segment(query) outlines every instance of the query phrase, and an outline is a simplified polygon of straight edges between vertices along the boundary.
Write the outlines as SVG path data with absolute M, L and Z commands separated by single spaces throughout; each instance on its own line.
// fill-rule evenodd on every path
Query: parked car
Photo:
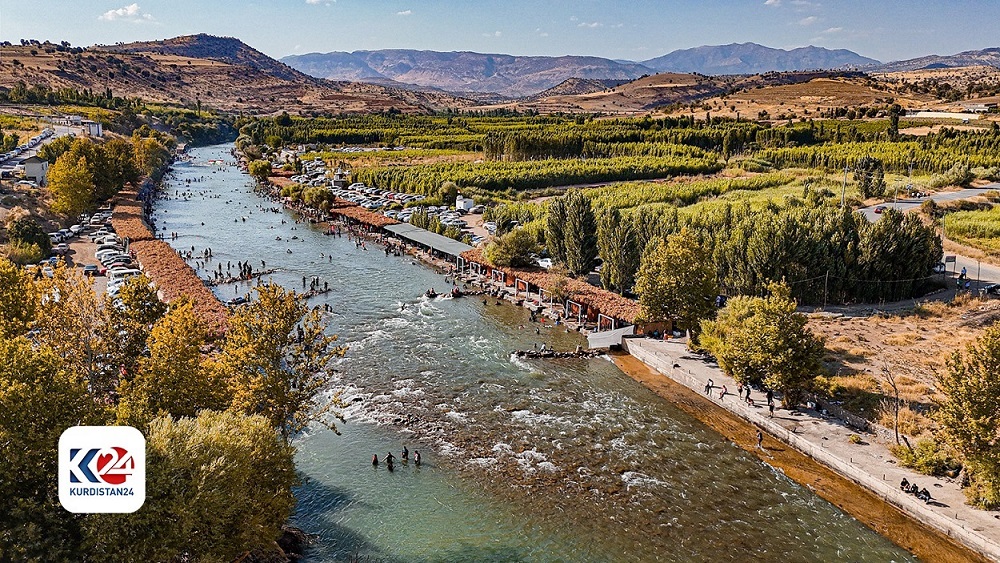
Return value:
M 883 213 L 886 209 L 886 207 L 884 206 L 876 206 L 874 210 L 874 213 L 879 214 Z
M 82 225 L 78 224 L 74 224 L 68 229 L 75 235 L 79 235 L 82 231 L 83 233 L 84 228 Z
M 59 243 L 52 249 L 53 253 L 60 256 L 63 256 L 68 253 L 70 249 L 68 243 Z
M 100 268 L 95 264 L 88 264 L 83 266 L 83 275 L 85 276 L 92 277 L 97 276 L 101 274 Z

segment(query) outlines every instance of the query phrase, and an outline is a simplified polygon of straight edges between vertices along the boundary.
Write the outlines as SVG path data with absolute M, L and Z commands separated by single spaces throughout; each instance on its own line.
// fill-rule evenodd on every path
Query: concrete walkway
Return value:
M 956 480 L 925 476 L 899 466 L 885 444 L 876 436 L 851 429 L 839 420 L 811 409 L 803 409 L 794 412 L 776 408 L 774 418 L 769 418 L 765 397 L 759 391 L 752 394 L 757 406 L 751 407 L 736 396 L 737 384 L 733 379 L 724 375 L 716 363 L 689 352 L 683 342 L 633 338 L 624 341 L 629 353 L 658 372 L 703 395 L 709 378 L 715 383 L 709 399 L 762 429 L 768 434 L 791 446 L 872 492 L 917 520 L 942 532 L 994 561 L 1000 561 L 1000 513 L 978 510 L 967 505 L 963 494 Z M 899 484 L 903 478 L 930 491 L 934 501 L 928 504 L 900 491 Z M 851 434 L 860 434 L 864 443 L 854 445 L 847 440 Z M 724 384 L 730 394 L 719 398 Z

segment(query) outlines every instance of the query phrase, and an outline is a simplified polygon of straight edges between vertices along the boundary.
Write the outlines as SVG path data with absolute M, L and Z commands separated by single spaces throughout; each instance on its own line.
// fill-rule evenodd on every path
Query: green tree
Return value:
M 62 358 L 64 367 L 88 382 L 100 380 L 107 351 L 107 342 L 103 336 L 108 312 L 102 301 L 94 292 L 92 283 L 84 277 L 78 268 L 68 268 L 61 264 L 56 267 L 52 278 L 43 277 L 35 283 L 41 296 L 35 327 L 37 331 L 35 338 L 41 345 L 49 347 Z
M 38 300 L 34 285 L 25 270 L 18 267 L 10 261 L 0 257 L 0 338 L 11 338 L 26 334 L 36 316 Z
M 947 370 L 938 376 L 939 388 L 946 398 L 940 403 L 937 417 L 941 424 L 943 437 L 964 459 L 965 471 L 969 484 L 965 492 L 970 503 L 983 509 L 994 510 L 1000 507 L 1000 401 L 996 401 L 1000 392 L 1000 325 L 994 325 L 986 330 L 974 343 L 967 345 L 965 352 L 955 351 L 947 363 Z
M 598 254 L 597 237 L 597 223 L 589 200 L 579 190 L 571 189 L 563 196 L 566 212 L 566 221 L 563 229 L 565 254 L 565 265 L 572 275 L 587 275 L 593 268 Z
M 221 376 L 228 382 L 232 398 L 231 409 L 248 414 L 259 414 L 267 418 L 286 440 L 313 420 L 331 425 L 329 416 L 338 401 L 324 401 L 321 394 L 327 390 L 333 375 L 328 364 L 336 357 L 343 355 L 347 348 L 335 346 L 336 336 L 326 335 L 320 312 L 316 309 L 308 310 L 296 294 L 273 284 L 256 286 L 257 298 L 231 315 L 226 340 L 216 366 Z
M 236 561 L 249 551 L 274 552 L 275 542 L 295 503 L 291 490 L 296 480 L 293 462 L 293 448 L 282 440 L 264 417 L 205 410 L 195 418 L 157 418 L 150 423 L 147 433 L 147 495 L 145 505 L 137 513 L 92 515 L 87 518 L 84 532 L 86 551 L 94 561 Z
M 7 561 L 79 561 L 79 516 L 66 512 L 58 502 L 57 482 L 58 464 L 57 446 L 60 435 L 66 428 L 76 425 L 101 424 L 99 412 L 87 391 L 86 383 L 71 370 L 63 369 L 60 357 L 46 346 L 37 349 L 26 337 L 0 338 L 0 426 L 0 485 L 4 492 L 0 499 L 0 559 Z
M 104 197 L 109 197 L 121 189 L 125 184 L 137 182 L 141 176 L 136 161 L 135 149 L 131 143 L 123 139 L 113 138 L 104 143 L 101 147 L 107 167 L 108 175 L 108 192 Z
M 710 317 L 714 311 L 714 299 L 718 295 L 717 272 L 708 254 L 687 228 L 664 239 L 652 240 L 644 251 L 635 285 L 643 317 L 651 321 L 672 320 L 685 330 L 697 331 L 700 321 Z
M 565 264 L 567 254 L 565 238 L 565 228 L 567 217 L 567 208 L 564 198 L 557 198 L 551 201 L 546 219 L 546 225 L 545 242 L 548 253 L 552 260 L 558 264 Z
M 517 228 L 512 231 L 496 238 L 485 248 L 485 257 L 495 266 L 525 267 L 536 265 L 530 256 L 539 250 L 538 244 L 530 232 L 524 228 Z
M 885 194 L 886 183 L 884 177 L 884 168 L 883 163 L 880 159 L 869 156 L 865 156 L 858 160 L 854 168 L 854 178 L 858 185 L 858 189 L 864 198 L 880 197 Z
M 264 160 L 253 160 L 248 167 L 248 171 L 259 183 L 266 184 L 271 173 L 271 162 Z
M 69 150 L 75 139 L 71 136 L 61 136 L 54 139 L 40 147 L 38 151 L 38 156 L 46 160 L 51 164 L 55 164 L 60 156 Z
M 50 168 L 47 174 L 48 188 L 53 200 L 52 205 L 52 210 L 58 213 L 69 216 L 76 216 L 92 207 L 95 200 L 95 188 L 92 171 L 88 162 L 84 156 L 74 160 L 68 152 L 59 158 Z
M 603 213 L 599 222 L 598 235 L 598 245 L 603 263 L 601 271 L 601 282 L 605 289 L 615 289 L 619 294 L 631 290 L 640 261 L 640 250 L 630 221 L 622 221 L 620 212 L 615 208 L 611 208 Z
M 9 222 L 7 225 L 7 231 L 8 237 L 11 242 L 18 242 L 37 245 L 42 252 L 47 256 L 51 250 L 51 241 L 46 233 L 33 217 L 28 216 L 24 216 Z
M 446 205 L 454 205 L 457 197 L 459 193 L 459 189 L 456 183 L 450 181 L 446 181 L 441 184 L 438 194 L 442 202 Z
M 121 402 L 119 406 L 119 422 L 143 428 L 153 417 L 164 415 L 176 417 L 193 417 L 202 409 L 220 410 L 225 406 L 221 392 L 222 388 L 213 378 L 213 373 L 203 365 L 201 349 L 205 344 L 207 334 L 194 312 L 191 300 L 183 299 L 172 302 L 168 312 L 153 326 L 148 338 L 148 356 L 140 358 L 136 376 L 130 381 L 125 381 L 121 386 Z
M 714 321 L 702 321 L 701 346 L 715 356 L 724 372 L 742 384 L 762 384 L 783 393 L 783 403 L 787 409 L 798 403 L 804 386 L 822 371 L 823 343 L 806 328 L 807 318 L 798 312 L 787 287 L 779 284 L 771 284 L 769 297 L 733 297 Z
M 129 380 L 136 373 L 139 361 L 147 351 L 147 339 L 153 326 L 166 312 L 167 306 L 158 299 L 156 289 L 145 275 L 138 275 L 125 281 L 119 292 L 120 306 L 110 306 L 106 301 L 107 321 L 99 332 L 104 345 L 105 353 L 100 372 L 90 383 L 92 394 L 99 397 L 114 397 L 122 380 Z

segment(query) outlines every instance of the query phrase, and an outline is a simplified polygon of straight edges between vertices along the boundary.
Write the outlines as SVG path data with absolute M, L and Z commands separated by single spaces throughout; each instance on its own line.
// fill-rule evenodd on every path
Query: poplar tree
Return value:
M 597 238 L 597 223 L 589 200 L 578 190 L 572 189 L 563 197 L 565 208 L 565 223 L 563 229 L 563 235 L 565 254 L 565 264 L 569 272 L 574 275 L 587 275 L 593 268 L 598 255 Z
M 622 221 L 621 215 L 616 207 L 608 210 L 603 214 L 599 223 L 598 234 L 598 245 L 603 263 L 601 271 L 601 278 L 602 286 L 606 289 L 615 289 L 619 294 L 632 289 L 636 272 L 639 266 L 640 249 L 638 245 L 638 241 L 630 222 Z

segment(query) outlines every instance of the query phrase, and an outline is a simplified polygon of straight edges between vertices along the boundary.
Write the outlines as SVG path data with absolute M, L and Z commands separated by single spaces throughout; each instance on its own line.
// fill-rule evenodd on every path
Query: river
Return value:
M 558 349 L 573 349 L 583 339 L 560 328 L 543 327 L 537 335 L 525 309 L 474 298 L 424 298 L 426 288 L 447 289 L 443 276 L 406 258 L 386 256 L 374 243 L 360 249 L 346 237 L 325 236 L 320 228 L 296 223 L 292 213 L 266 211 L 277 204 L 253 194 L 248 177 L 235 168 L 208 160 L 232 161 L 230 144 L 191 150 L 193 161 L 176 164 L 154 213 L 158 230 L 180 234 L 172 244 L 179 249 L 212 249 L 214 258 L 198 273 L 206 278 L 218 264 L 246 260 L 278 269 L 270 280 L 301 291 L 303 277 L 317 276 L 334 290 L 310 300 L 312 306 L 330 305 L 329 330 L 351 349 L 337 364 L 336 389 L 345 405 L 339 435 L 318 424 L 295 439 L 301 481 L 293 523 L 316 537 L 306 561 L 743 561 L 747 559 L 801 561 L 911 561 L 911 555 L 634 382 L 607 359 L 540 361 L 513 360 L 508 352 L 544 342 Z M 398 462 L 393 473 L 369 463 L 373 454 L 399 453 L 404 445 L 423 454 L 422 466 Z M 252 291 L 250 283 L 215 288 L 223 300 Z

